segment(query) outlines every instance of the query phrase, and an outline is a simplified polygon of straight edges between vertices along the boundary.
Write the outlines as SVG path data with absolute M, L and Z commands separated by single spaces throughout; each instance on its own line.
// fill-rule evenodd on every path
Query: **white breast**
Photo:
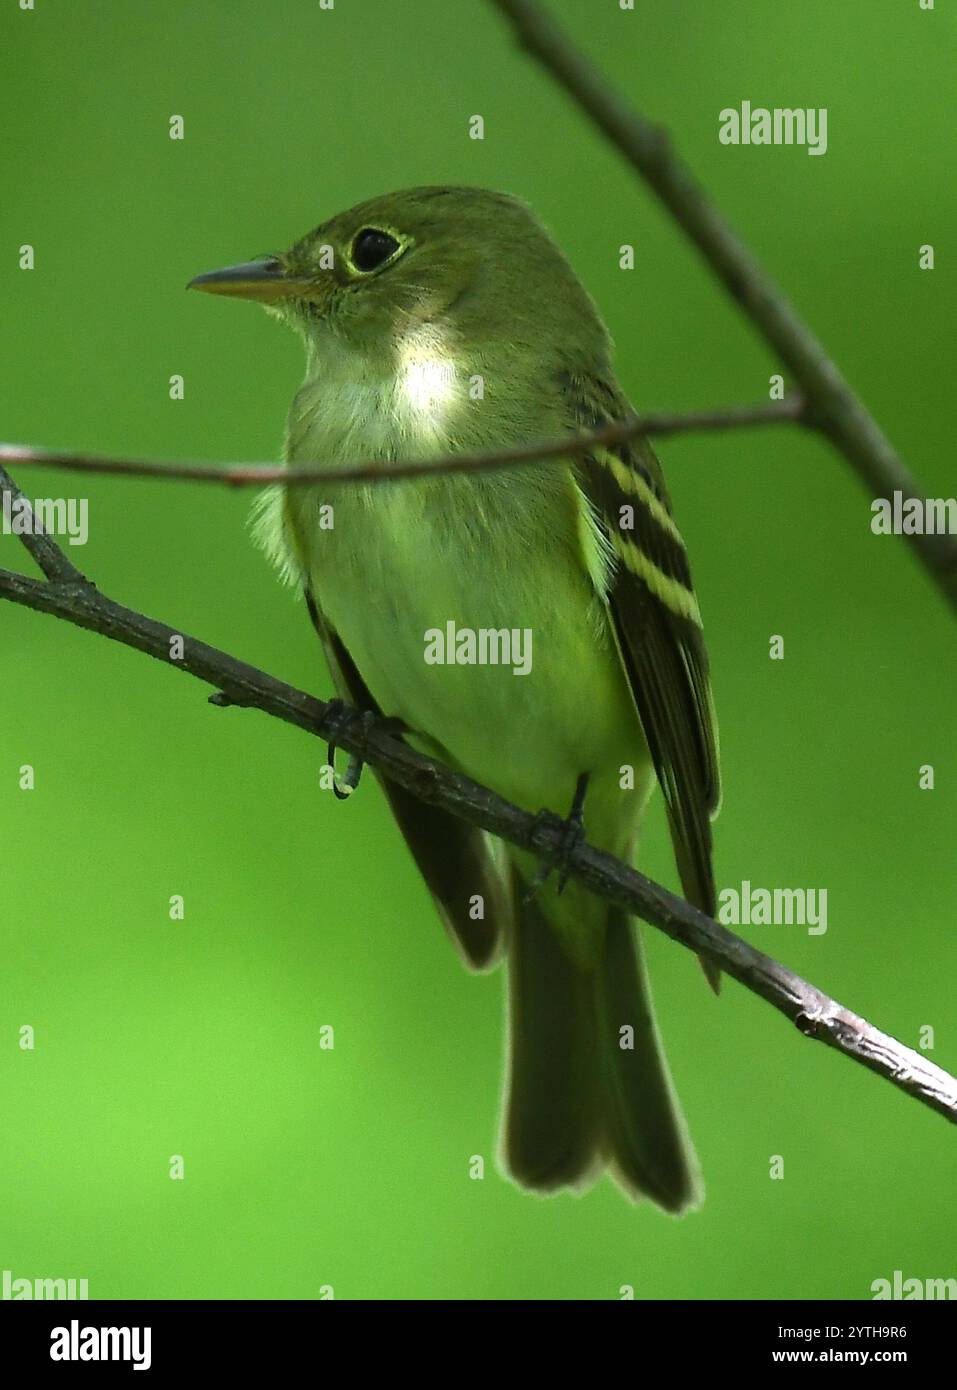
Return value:
M 515 473 L 489 472 L 371 486 L 347 484 L 275 491 L 260 529 L 276 542 L 284 505 L 288 510 L 298 561 L 328 621 L 339 634 L 380 708 L 427 735 L 468 772 L 528 805 L 547 788 L 523 782 L 556 771 L 558 800 L 567 797 L 567 768 L 617 764 L 619 730 L 630 748 L 635 738 L 630 701 L 581 552 L 580 499 L 565 469 L 546 468 Z M 367 363 L 343 354 L 302 388 L 290 413 L 288 458 L 334 468 L 364 460 L 425 457 L 446 453 L 453 439 L 468 439 L 466 411 L 483 411 L 483 403 L 469 401 L 466 377 L 439 334 L 422 328 L 400 345 L 392 376 L 373 375 Z M 425 633 L 452 620 L 461 629 L 518 629 L 534 635 L 534 666 L 526 677 L 502 667 L 428 665 L 424 658 Z M 318 507 L 332 505 L 332 529 L 318 526 Z M 590 711 L 584 726 L 597 746 L 583 749 L 582 709 Z M 502 781 L 504 767 L 515 780 Z

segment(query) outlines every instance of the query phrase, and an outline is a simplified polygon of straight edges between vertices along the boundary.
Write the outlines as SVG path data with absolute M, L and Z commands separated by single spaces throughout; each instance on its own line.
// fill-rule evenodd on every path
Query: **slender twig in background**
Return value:
M 862 403 L 857 398 L 826 351 L 723 218 L 682 161 L 674 155 L 667 133 L 618 98 L 600 73 L 570 41 L 537 0 L 491 0 L 512 24 L 520 44 L 545 68 L 639 172 L 795 379 L 805 396 L 809 417 L 856 469 L 872 497 L 891 497 L 899 491 L 905 499 L 923 495 L 920 487 Z M 957 536 L 946 534 L 914 534 L 907 537 L 934 581 L 953 607 L 957 608 Z
M 215 687 L 220 703 L 256 708 L 345 749 L 423 800 L 516 845 L 553 860 L 563 846 L 565 825 L 557 816 L 528 814 L 479 784 L 419 754 L 388 733 L 288 685 L 190 636 L 109 599 L 79 574 L 49 537 L 23 536 L 24 543 L 49 578 L 45 582 L 0 569 L 0 598 L 52 615 L 146 653 Z M 597 896 L 626 908 L 694 952 L 705 957 L 784 1014 L 806 1035 L 829 1045 L 882 1076 L 918 1100 L 957 1123 L 957 1080 L 911 1049 L 883 1033 L 774 960 L 760 952 L 675 895 L 617 859 L 582 843 L 567 856 L 567 873 Z M 0 467 L 0 490 L 8 490 L 15 502 L 23 496 L 10 477 Z M 182 638 L 183 656 L 173 658 L 174 638 Z
M 421 476 L 486 471 L 552 461 L 586 453 L 594 447 L 620 443 L 639 435 L 657 437 L 700 431 L 718 431 L 744 427 L 805 422 L 802 396 L 795 392 L 779 402 L 675 414 L 659 414 L 636 417 L 579 434 L 502 449 L 457 454 L 430 459 L 393 462 L 372 461 L 347 467 L 297 466 L 251 463 L 211 464 L 152 461 L 112 458 L 42 449 L 26 445 L 0 444 L 0 464 L 52 466 L 75 472 L 210 482 L 239 486 L 282 484 L 376 482 L 408 479 Z

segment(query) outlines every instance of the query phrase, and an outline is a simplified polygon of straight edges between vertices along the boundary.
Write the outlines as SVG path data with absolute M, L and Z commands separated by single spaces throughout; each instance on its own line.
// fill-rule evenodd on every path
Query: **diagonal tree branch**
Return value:
M 560 460 L 585 453 L 597 446 L 618 444 L 639 435 L 650 437 L 786 423 L 806 423 L 803 398 L 796 392 L 781 401 L 703 411 L 635 417 L 578 434 L 508 448 L 456 454 L 438 458 L 393 462 L 371 461 L 347 467 L 245 463 L 218 465 L 109 458 L 8 443 L 0 444 L 0 464 L 59 467 L 65 470 L 90 474 L 173 479 L 243 486 L 273 484 L 384 482 L 418 477 L 493 470 Z
M 22 515 L 24 526 L 28 528 L 21 531 L 20 538 L 26 549 L 47 579 L 54 583 L 89 584 L 87 580 L 68 558 L 63 550 L 48 536 L 44 533 L 28 501 L 0 466 L 0 496 L 9 501 L 12 514 L 15 503 L 19 519 Z
M 82 578 L 62 555 L 62 568 L 56 560 L 57 544 L 44 537 L 43 566 L 50 583 L 0 569 L 0 598 L 49 614 L 132 647 L 212 685 L 218 693 L 210 701 L 255 708 L 342 747 L 423 800 L 516 845 L 549 859 L 557 856 L 563 844 L 565 825 L 557 815 L 530 815 L 479 784 L 419 754 L 378 726 L 369 726 L 354 712 L 320 701 L 176 629 L 114 602 Z M 957 1123 L 957 1079 L 869 1023 L 658 884 L 613 857 L 582 843 L 567 858 L 568 875 L 598 896 L 628 909 L 695 953 L 702 955 L 791 1020 L 805 1036 L 815 1038 L 872 1070 L 929 1107 Z M 22 495 L 0 467 L 0 488 Z M 183 658 L 173 658 L 174 638 L 183 638 Z M 23 537 L 32 555 L 39 552 Z
M 694 244 L 746 315 L 792 373 L 805 396 L 810 418 L 854 467 L 872 496 L 889 498 L 899 491 L 905 499 L 923 494 L 912 475 L 820 343 L 711 202 L 688 168 L 673 154 L 667 133 L 631 108 L 612 91 L 600 73 L 570 41 L 537 0 L 491 0 L 511 23 L 521 46 L 546 69 L 637 170 Z M 952 607 L 957 608 L 957 536 L 945 534 L 907 535 L 924 566 Z

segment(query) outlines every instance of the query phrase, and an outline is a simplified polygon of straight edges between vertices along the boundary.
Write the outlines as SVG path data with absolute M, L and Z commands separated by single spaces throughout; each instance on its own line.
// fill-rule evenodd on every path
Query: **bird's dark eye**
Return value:
M 390 234 L 374 228 L 364 228 L 357 233 L 352 246 L 351 255 L 354 266 L 361 272 L 369 272 L 376 269 L 392 257 L 400 248 L 400 243 Z

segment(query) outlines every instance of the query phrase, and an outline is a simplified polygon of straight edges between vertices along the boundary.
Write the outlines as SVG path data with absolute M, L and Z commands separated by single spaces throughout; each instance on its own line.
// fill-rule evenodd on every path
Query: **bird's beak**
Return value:
M 243 298 L 271 304 L 301 293 L 314 282 L 289 272 L 277 258 L 267 258 L 201 274 L 190 281 L 187 287 L 210 293 Z

